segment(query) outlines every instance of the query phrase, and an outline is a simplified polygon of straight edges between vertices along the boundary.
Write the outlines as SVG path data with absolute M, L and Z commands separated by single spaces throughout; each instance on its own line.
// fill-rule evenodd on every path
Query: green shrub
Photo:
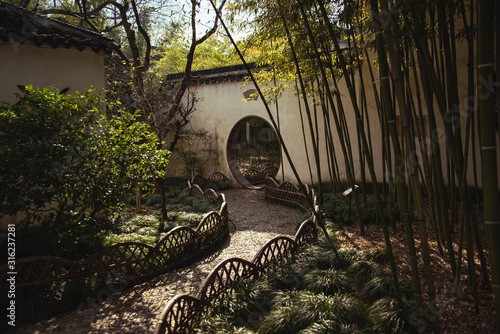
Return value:
M 365 258 L 367 259 L 380 264 L 387 263 L 388 259 L 388 252 L 386 248 L 378 247 L 376 248 L 371 249 L 366 253 Z
M 337 269 L 346 269 L 348 268 L 356 261 L 364 259 L 365 253 L 361 252 L 355 250 L 343 248 L 342 248 L 338 250 L 339 257 L 335 258 L 334 267 Z
M 257 332 L 255 332 L 245 327 L 242 320 L 239 325 L 234 325 L 234 323 L 238 323 L 238 317 L 231 315 L 225 315 L 223 316 L 219 316 L 204 318 L 201 324 L 197 327 L 191 330 L 194 333 L 205 334 L 209 333 L 226 334 L 253 334 Z
M 302 271 L 307 272 L 312 270 L 319 269 L 326 270 L 331 268 L 336 264 L 337 259 L 332 249 L 320 245 L 314 244 L 316 245 L 311 245 L 301 251 L 296 255 L 296 259 L 297 265 Z
M 271 286 L 277 291 L 292 291 L 302 289 L 302 283 L 303 279 L 302 274 L 300 266 L 295 266 L 292 265 L 288 266 L 277 266 L 272 270 L 268 273 L 268 281 Z
M 394 282 L 391 277 L 384 275 L 377 275 L 363 285 L 361 293 L 363 297 L 367 299 L 368 301 L 373 302 L 379 299 L 386 297 L 396 297 L 396 293 L 395 289 Z
M 362 286 L 376 276 L 383 274 L 382 270 L 380 269 L 379 265 L 374 262 L 365 260 L 359 260 L 352 263 L 347 269 L 347 273 L 351 281 L 355 284 Z
M 169 154 L 167 150 L 158 150 L 159 140 L 146 123 L 137 121 L 138 115 L 118 111 L 115 116 L 105 117 L 99 112 L 104 103 L 91 91 L 74 95 L 62 95 L 53 89 L 27 87 L 17 104 L 0 106 L 0 184 L 0 215 L 25 214 L 24 225 L 40 222 L 50 225 L 70 225 L 88 217 L 94 218 L 101 214 L 105 215 L 122 204 L 126 194 L 151 182 L 154 178 L 163 176 Z
M 354 334 L 352 333 L 361 334 L 372 334 L 376 333 L 371 328 L 367 327 L 363 327 L 357 324 L 350 324 L 340 323 L 336 322 L 338 321 L 326 319 L 328 320 L 323 320 L 314 323 L 299 333 L 302 334 L 329 334 L 333 333 L 338 334 Z
M 350 225 L 356 218 L 356 213 L 354 204 L 352 204 L 351 211 L 351 220 L 349 220 L 349 201 L 342 196 L 334 196 L 324 203 L 322 209 L 326 217 L 331 220 L 336 224 L 341 225 Z
M 374 302 L 369 308 L 369 312 L 376 325 L 378 332 L 390 334 L 395 334 L 403 332 L 412 333 L 418 333 L 420 332 L 417 327 L 418 322 L 410 320 L 416 313 L 416 308 L 413 302 L 409 302 L 406 298 L 402 300 L 402 306 L 395 298 L 389 297 L 384 297 Z

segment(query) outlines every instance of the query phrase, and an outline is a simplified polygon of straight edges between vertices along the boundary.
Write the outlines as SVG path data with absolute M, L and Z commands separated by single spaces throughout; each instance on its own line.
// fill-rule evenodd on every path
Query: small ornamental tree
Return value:
M 52 225 L 57 228 L 73 226 L 92 221 L 99 215 L 105 215 L 121 206 L 125 197 L 136 191 L 138 186 L 147 187 L 154 179 L 163 177 L 170 153 L 161 149 L 157 137 L 145 122 L 137 120 L 137 115 L 121 112 L 108 118 L 100 113 L 105 104 L 91 91 L 74 95 L 63 95 L 50 88 L 38 89 L 26 86 L 24 93 L 16 104 L 0 106 L 0 217 L 20 213 L 26 214 L 21 223 L 26 226 L 36 222 Z

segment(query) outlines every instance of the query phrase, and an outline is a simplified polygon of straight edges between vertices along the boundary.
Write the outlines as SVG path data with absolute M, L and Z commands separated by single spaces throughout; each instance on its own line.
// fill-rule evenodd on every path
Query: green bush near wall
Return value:
M 120 112 L 108 117 L 103 115 L 104 102 L 91 91 L 69 95 L 60 94 L 55 90 L 48 88 L 41 89 L 26 87 L 17 104 L 0 106 L 0 185 L 0 215 L 12 215 L 23 212 L 27 217 L 21 221 L 23 225 L 42 223 L 57 227 L 78 222 L 94 223 L 99 215 L 117 209 L 123 202 L 124 196 L 133 190 L 151 183 L 157 177 L 163 177 L 170 152 L 158 148 L 159 140 L 146 123 L 138 121 L 139 114 Z

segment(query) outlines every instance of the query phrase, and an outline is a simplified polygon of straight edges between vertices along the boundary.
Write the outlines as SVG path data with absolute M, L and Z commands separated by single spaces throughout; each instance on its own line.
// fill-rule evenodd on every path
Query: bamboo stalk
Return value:
M 424 270 L 428 291 L 429 298 L 433 303 L 436 299 L 436 293 L 432 271 L 430 255 L 422 196 L 420 190 L 420 183 L 417 172 L 418 159 L 416 155 L 416 150 L 415 143 L 410 134 L 409 113 L 405 102 L 404 93 L 403 79 L 401 71 L 401 57 L 395 48 L 394 39 L 392 35 L 390 21 L 383 28 L 383 34 L 388 52 L 391 65 L 391 73 L 394 80 L 394 88 L 397 99 L 402 121 L 404 142 L 414 163 L 408 164 L 409 170 L 410 185 L 417 213 L 417 222 L 419 226 L 421 242 L 422 258 L 424 265 Z M 387 0 L 380 0 L 380 6 L 381 10 L 389 13 L 389 9 Z M 439 319 L 436 318 L 435 331 L 439 333 Z
M 300 116 L 302 133 L 305 151 L 308 168 L 310 176 L 310 180 L 311 184 L 314 184 L 314 180 L 309 156 L 309 152 L 307 142 L 305 131 L 303 114 L 302 111 L 302 105 L 301 103 L 300 94 L 297 82 L 296 81 L 295 85 L 297 93 L 298 107 Z
M 478 87 L 481 140 L 483 190 L 484 204 L 484 216 L 487 241 L 490 253 L 491 275 L 492 287 L 494 292 L 497 327 L 500 328 L 500 241 L 500 213 L 498 181 L 497 152 L 496 136 L 494 125 L 494 102 L 492 93 L 487 85 L 493 81 L 494 68 L 494 0 L 478 0 Z
M 408 96 L 411 101 L 410 105 L 413 112 L 413 123 L 420 149 L 422 153 L 422 157 L 425 173 L 425 174 L 422 178 L 424 181 L 424 185 L 427 191 L 431 223 L 434 228 L 438 249 L 441 255 L 444 254 L 441 242 L 440 233 L 437 221 L 437 215 L 434 203 L 435 203 L 434 194 L 432 187 L 432 173 L 429 160 L 427 145 L 423 140 L 425 131 L 424 120 L 423 116 L 420 92 L 420 86 L 417 73 L 416 65 L 413 52 L 409 52 L 409 57 L 410 67 L 413 69 L 414 85 L 416 92 L 417 107 L 415 105 L 410 88 L 409 70 L 405 71 L 405 74 L 407 83 Z
M 212 7 L 217 14 L 221 24 L 237 53 L 240 59 L 243 63 L 258 93 L 261 98 L 269 118 L 273 127 L 277 134 L 279 141 L 282 146 L 283 150 L 301 190 L 305 192 L 305 187 L 294 165 L 286 145 L 278 128 L 275 120 L 263 94 L 254 76 L 237 45 L 224 22 L 219 11 L 212 0 L 210 0 Z M 321 213 L 317 213 L 312 200 L 309 195 L 304 193 L 308 204 L 316 216 L 318 225 L 322 230 L 326 239 L 338 259 L 339 256 L 338 251 L 333 242 L 327 230 Z
M 316 134 L 319 138 L 319 133 L 315 134 L 311 112 L 307 96 L 307 91 L 304 80 L 301 73 L 298 59 L 290 33 L 288 29 L 288 25 L 284 16 L 281 12 L 280 14 L 284 28 L 287 34 L 288 42 L 289 46 L 291 50 L 298 80 L 302 94 L 302 99 L 304 100 L 305 112 L 307 117 L 307 121 L 311 138 L 311 142 L 313 147 L 313 152 L 315 161 L 319 187 L 321 200 L 322 201 L 323 190 L 322 187 L 321 170 L 320 163 L 319 150 L 317 145 L 317 141 Z
M 340 51 L 340 47 L 327 13 L 322 0 L 317 0 L 323 21 L 326 26 L 338 56 L 341 68 L 343 72 L 343 77 L 346 83 L 354 110 L 355 116 L 359 124 L 358 130 L 363 144 L 364 152 L 368 166 L 373 186 L 377 214 L 380 220 L 388 253 L 389 259 L 397 297 L 400 301 L 401 296 L 397 271 L 395 263 L 388 229 L 388 225 L 382 212 L 380 193 L 374 168 L 373 160 L 367 142 L 363 124 L 361 118 L 353 86 L 351 82 L 348 74 L 345 60 Z M 302 6 L 300 6 L 303 16 L 305 16 Z
M 353 189 L 355 189 L 355 183 L 354 174 L 352 171 L 352 164 L 348 162 L 353 160 L 349 159 L 348 150 L 352 155 L 352 151 L 348 149 L 343 138 L 348 137 L 341 127 L 338 119 L 335 114 L 333 114 L 341 142 L 341 144 L 343 151 L 349 185 Z M 321 73 L 322 81 L 328 82 L 325 71 L 323 67 L 313 35 L 303 8 L 299 5 L 302 16 L 305 23 L 312 47 L 313 51 L 315 55 L 318 67 Z M 361 211 L 359 205 L 359 196 L 357 191 L 353 191 L 353 195 L 360 225 L 360 230 L 361 234 L 365 234 L 364 227 L 361 223 Z M 333 99 L 333 95 L 328 85 L 325 85 L 326 95 L 330 101 L 330 105 L 334 105 Z M 286 21 L 283 16 L 283 25 L 286 31 L 289 42 L 291 44 L 291 36 Z M 298 65 L 298 60 L 292 49 L 292 54 L 294 58 L 294 62 Z
M 449 263 L 452 270 L 452 277 L 455 277 L 456 271 L 456 263 L 448 212 L 448 200 L 444 192 L 445 187 L 442 168 L 440 143 L 437 139 L 437 133 L 438 131 L 435 118 L 432 91 L 429 86 L 429 80 L 426 72 L 425 72 L 420 65 L 420 71 L 423 84 L 423 89 L 427 107 L 428 109 L 428 126 L 431 145 L 430 149 L 431 153 L 431 162 L 434 187 L 434 191 L 436 195 L 437 209 L 438 215 L 441 215 L 442 221 L 442 228 L 444 231 L 444 237 L 446 241 L 446 246 L 448 253 Z

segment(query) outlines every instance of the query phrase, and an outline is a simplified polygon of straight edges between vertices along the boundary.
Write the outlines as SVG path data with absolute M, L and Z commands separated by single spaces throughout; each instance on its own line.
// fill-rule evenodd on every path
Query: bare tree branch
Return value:
M 146 44 L 146 52 L 143 65 L 139 68 L 136 70 L 141 71 L 147 71 L 149 67 L 150 63 L 151 44 L 149 35 L 142 25 L 140 17 L 135 0 L 131 0 L 131 2 L 135 17 L 135 22 L 137 23 L 137 27 L 139 31 L 145 40 Z
M 65 15 L 77 18 L 83 20 L 85 15 L 90 18 L 97 15 L 107 6 L 113 3 L 115 1 L 107 0 L 102 3 L 91 11 L 86 13 L 86 0 L 83 5 L 78 1 L 76 2 L 81 12 L 75 12 L 68 9 L 58 8 L 53 8 L 41 10 L 39 13 L 44 14 L 54 14 Z M 95 30 L 98 31 L 100 30 Z
M 216 32 L 218 27 L 218 16 L 216 16 L 213 27 L 203 35 L 200 39 L 196 39 L 196 21 L 195 17 L 197 0 L 191 0 L 192 6 L 191 28 L 192 30 L 192 42 L 187 57 L 187 62 L 185 67 L 184 76 L 177 91 L 172 104 L 165 116 L 158 125 L 158 129 L 156 130 L 163 132 L 168 124 L 175 116 L 179 109 L 179 107 L 185 92 L 191 81 L 191 70 L 196 46 L 202 43 Z M 220 13 L 227 0 L 223 0 L 218 10 Z
M 110 32 L 115 29 L 124 25 L 123 24 L 120 20 L 120 22 L 112 26 L 106 26 L 106 28 L 102 30 L 103 33 L 107 33 Z

